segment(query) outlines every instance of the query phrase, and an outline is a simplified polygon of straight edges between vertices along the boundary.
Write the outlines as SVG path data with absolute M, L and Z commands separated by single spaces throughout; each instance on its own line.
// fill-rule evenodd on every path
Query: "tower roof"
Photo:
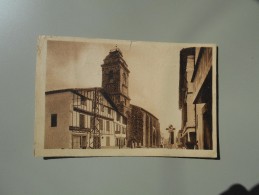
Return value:
M 123 56 L 121 51 L 118 47 L 116 43 L 115 49 L 114 47 L 112 50 L 111 48 L 110 53 L 119 53 L 121 56 L 122 58 Z
M 126 62 L 123 58 L 123 55 L 121 51 L 117 46 L 117 44 L 114 49 L 111 49 L 109 53 L 105 58 L 103 61 L 104 61 L 104 65 L 107 65 L 116 63 L 120 63 L 122 64 L 127 68 L 128 66 Z

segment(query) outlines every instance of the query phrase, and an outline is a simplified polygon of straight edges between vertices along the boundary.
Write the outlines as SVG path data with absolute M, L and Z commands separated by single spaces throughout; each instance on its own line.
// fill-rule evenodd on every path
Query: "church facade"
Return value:
M 160 126 L 158 118 L 143 108 L 130 104 L 129 89 L 129 76 L 130 72 L 127 64 L 123 57 L 122 52 L 116 46 L 116 49 L 111 50 L 104 60 L 101 66 L 102 70 L 102 87 L 73 89 L 67 89 L 48 91 L 45 94 L 45 149 L 57 149 L 61 148 L 68 149 L 104 148 L 143 147 L 159 147 L 161 138 L 160 133 Z

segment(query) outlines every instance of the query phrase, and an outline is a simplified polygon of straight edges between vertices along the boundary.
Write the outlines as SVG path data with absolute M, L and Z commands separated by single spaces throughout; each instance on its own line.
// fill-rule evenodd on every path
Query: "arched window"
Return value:
M 122 78 L 123 76 L 122 81 L 123 83 L 122 84 L 127 86 L 127 78 L 125 73 L 123 73 Z
M 108 75 L 108 79 L 110 83 L 114 81 L 114 75 L 112 70 L 110 71 L 109 71 Z

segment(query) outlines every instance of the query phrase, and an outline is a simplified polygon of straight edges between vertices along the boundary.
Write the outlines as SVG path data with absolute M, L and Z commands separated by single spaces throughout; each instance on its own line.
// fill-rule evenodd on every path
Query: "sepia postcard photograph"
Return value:
M 35 101 L 35 122 L 34 155 L 38 157 L 76 157 L 99 156 L 151 156 L 174 157 L 218 158 L 217 99 L 217 46 L 213 44 L 199 44 L 156 42 L 78 38 L 68 37 L 40 36 L 38 40 L 37 51 Z

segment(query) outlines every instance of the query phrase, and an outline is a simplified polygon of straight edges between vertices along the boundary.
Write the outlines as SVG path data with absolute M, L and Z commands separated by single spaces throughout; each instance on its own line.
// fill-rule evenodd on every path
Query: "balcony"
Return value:
M 86 133 L 91 131 L 91 129 L 90 128 L 86 128 L 73 126 L 69 126 L 69 130 L 74 131 L 72 132 Z

